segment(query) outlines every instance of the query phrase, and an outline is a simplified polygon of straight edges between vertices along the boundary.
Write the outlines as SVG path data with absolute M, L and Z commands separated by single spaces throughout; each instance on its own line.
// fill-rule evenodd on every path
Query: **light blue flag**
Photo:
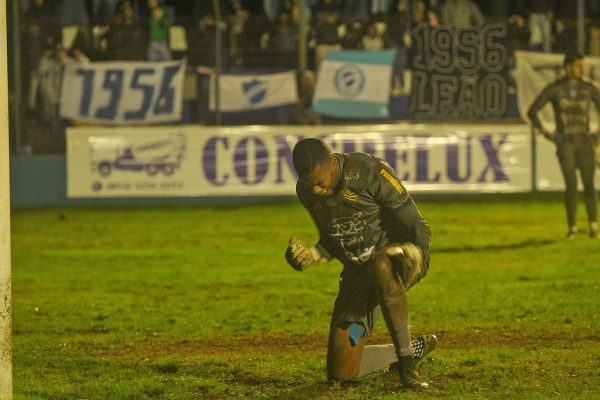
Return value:
M 395 57 L 395 50 L 373 51 L 348 50 L 327 53 L 319 68 L 316 88 L 313 103 L 313 109 L 323 115 L 344 118 L 389 118 L 389 111 L 388 106 L 391 81 L 392 67 Z

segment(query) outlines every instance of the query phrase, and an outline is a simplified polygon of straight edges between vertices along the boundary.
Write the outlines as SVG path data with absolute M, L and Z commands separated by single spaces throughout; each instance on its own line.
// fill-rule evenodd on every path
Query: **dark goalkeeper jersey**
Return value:
M 425 255 L 425 265 L 428 265 L 431 230 L 417 209 L 412 199 L 396 175 L 395 171 L 384 161 L 374 156 L 364 153 L 337 154 L 333 155 L 339 160 L 341 169 L 340 181 L 334 194 L 328 198 L 314 195 L 311 187 L 298 182 L 296 190 L 299 198 L 312 217 L 320 233 L 320 239 L 316 247 L 328 258 L 336 257 L 345 265 L 360 265 L 369 260 L 376 250 L 390 243 L 412 242 L 421 248 Z
M 573 134 L 586 134 L 590 132 L 590 109 L 592 101 L 600 111 L 600 95 L 593 84 L 580 80 L 575 80 L 564 77 L 547 86 L 537 98 L 531 106 L 527 115 L 535 128 L 542 130 L 542 126 L 537 113 L 549 102 L 552 104 L 557 132 L 568 135 Z

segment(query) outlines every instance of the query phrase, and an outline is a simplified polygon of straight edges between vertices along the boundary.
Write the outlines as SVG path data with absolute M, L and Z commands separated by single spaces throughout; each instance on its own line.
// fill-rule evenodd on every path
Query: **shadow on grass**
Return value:
M 546 239 L 542 240 L 538 239 L 529 239 L 520 242 L 506 243 L 496 243 L 480 246 L 474 246 L 466 245 L 458 247 L 447 247 L 435 248 L 433 252 L 440 253 L 448 253 L 471 252 L 475 253 L 486 252 L 493 250 L 511 250 L 550 245 L 560 241 L 557 239 Z
M 380 396 L 395 393 L 399 395 L 409 392 L 405 389 L 401 388 L 396 374 L 385 372 L 380 372 L 356 381 L 342 382 L 330 381 L 322 380 L 299 385 L 294 387 L 289 387 L 279 391 L 274 391 L 265 397 L 270 400 L 281 399 L 291 400 L 301 400 L 321 398 L 331 399 L 342 398 L 370 398 L 372 393 L 376 393 Z

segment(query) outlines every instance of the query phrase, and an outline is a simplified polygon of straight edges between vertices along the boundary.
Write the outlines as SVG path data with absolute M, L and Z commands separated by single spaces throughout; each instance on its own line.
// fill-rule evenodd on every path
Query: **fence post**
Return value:
M 0 400 L 12 400 L 12 339 L 11 274 L 10 225 L 9 154 L 8 93 L 7 40 L 7 27 L 6 0 L 0 0 L 0 297 Z
M 533 193 L 537 192 L 537 142 L 535 128 L 531 125 L 531 187 Z

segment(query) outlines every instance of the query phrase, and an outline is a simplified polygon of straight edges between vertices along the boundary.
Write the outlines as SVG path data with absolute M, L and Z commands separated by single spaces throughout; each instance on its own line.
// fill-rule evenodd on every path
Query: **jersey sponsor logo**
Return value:
M 375 246 L 371 246 L 371 247 L 363 249 L 363 251 L 359 253 L 359 251 L 356 252 L 356 255 L 352 255 L 350 256 L 351 260 L 358 264 L 362 264 L 369 260 L 373 251 L 375 248 Z
M 345 171 L 344 176 L 346 180 L 358 180 L 360 176 L 360 170 L 358 169 L 353 169 L 355 170 L 351 170 Z
M 376 246 L 372 246 L 365 248 L 357 247 L 364 241 L 364 237 L 360 234 L 367 226 L 367 222 L 364 218 L 362 212 L 356 212 L 350 217 L 343 217 L 337 218 L 329 224 L 330 233 L 333 238 L 337 239 L 346 256 L 355 263 L 361 264 L 368 261 Z M 351 248 L 356 247 L 355 250 Z
M 400 193 L 404 192 L 404 188 L 396 178 L 385 169 L 383 167 L 380 171 L 380 174 L 389 181 L 392 185 L 397 191 L 399 193 Z
M 329 229 L 332 237 L 339 239 L 342 238 L 346 238 L 354 236 L 361 232 L 367 225 L 366 221 L 363 217 L 363 212 L 356 212 L 350 217 L 342 217 L 334 219 L 329 225 Z
M 358 197 L 357 193 L 354 192 L 347 188 L 344 188 L 342 195 L 344 200 L 352 204 L 356 204 L 358 201 Z

